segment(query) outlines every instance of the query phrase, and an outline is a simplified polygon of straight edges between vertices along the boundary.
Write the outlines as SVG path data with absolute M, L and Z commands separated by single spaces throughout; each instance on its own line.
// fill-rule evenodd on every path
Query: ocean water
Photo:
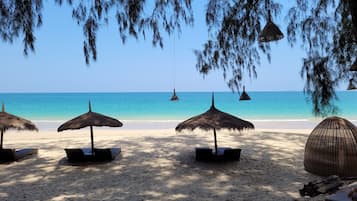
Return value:
M 206 92 L 177 92 L 180 100 L 175 102 L 169 101 L 171 94 L 170 92 L 148 92 L 138 93 L 131 93 L 5 93 L 0 93 L 0 101 L 5 102 L 6 111 L 35 121 L 61 121 L 70 119 L 88 111 L 88 101 L 91 100 L 92 111 L 105 114 L 123 120 L 158 120 L 162 121 L 179 120 L 183 120 L 206 111 L 210 107 L 212 93 Z M 248 92 L 252 99 L 251 101 L 239 101 L 239 95 L 231 92 L 217 92 L 215 95 L 215 104 L 218 109 L 246 119 L 260 121 L 279 120 L 289 121 L 310 120 L 315 118 L 312 112 L 312 106 L 303 92 Z M 336 103 L 340 110 L 337 115 L 353 120 L 357 120 L 357 92 L 353 91 L 344 91 L 337 93 L 339 99 Z

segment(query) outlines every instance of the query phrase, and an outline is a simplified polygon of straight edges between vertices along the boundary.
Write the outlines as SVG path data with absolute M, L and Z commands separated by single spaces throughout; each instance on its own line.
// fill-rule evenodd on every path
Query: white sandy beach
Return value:
M 39 148 L 38 156 L 17 162 L 0 165 L 0 200 L 12 201 L 33 200 L 116 200 L 139 201 L 170 200 L 174 201 L 195 200 L 206 201 L 221 200 L 225 201 L 242 200 L 248 201 L 259 200 L 267 201 L 290 200 L 300 197 L 298 191 L 306 182 L 319 178 L 307 172 L 303 168 L 304 145 L 312 128 L 296 129 L 275 125 L 275 129 L 260 125 L 255 131 L 244 132 L 240 134 L 231 134 L 227 132 L 218 132 L 218 146 L 242 148 L 240 162 L 220 163 L 219 164 L 196 162 L 194 156 L 194 148 L 201 146 L 213 146 L 213 134 L 209 132 L 194 131 L 191 135 L 189 131 L 182 133 L 176 133 L 173 128 L 148 129 L 142 128 L 112 128 L 108 129 L 94 128 L 94 139 L 96 147 L 122 147 L 122 154 L 111 163 L 84 166 L 71 166 L 66 163 L 63 148 L 68 147 L 90 147 L 90 139 L 89 128 L 73 131 L 58 133 L 53 129 L 43 129 L 38 132 L 29 132 L 7 131 L 4 136 L 4 148 L 21 148 L 30 147 Z

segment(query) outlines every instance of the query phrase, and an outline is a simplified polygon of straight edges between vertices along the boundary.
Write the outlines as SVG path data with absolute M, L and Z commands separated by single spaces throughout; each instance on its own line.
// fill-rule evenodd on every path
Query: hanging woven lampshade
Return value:
M 268 14 L 267 23 L 264 27 L 262 31 L 260 33 L 258 37 L 259 42 L 265 42 L 276 41 L 281 39 L 285 36 L 283 34 L 276 24 L 274 23 L 273 22 L 271 18 L 270 5 L 270 1 L 268 0 L 266 2 L 266 9 L 268 10 Z
M 350 71 L 357 71 L 357 58 L 350 68 Z
M 349 84 L 347 90 L 353 90 L 357 89 L 357 87 L 354 85 L 353 80 L 354 79 L 350 79 L 349 82 Z
M 179 99 L 177 95 L 176 96 L 175 88 L 174 88 L 172 97 L 169 99 L 172 101 L 178 101 Z
M 246 93 L 245 88 L 245 86 L 243 86 L 243 91 L 241 95 L 239 100 L 242 101 L 251 100 L 250 96 Z
M 276 41 L 282 39 L 284 36 L 282 32 L 280 30 L 276 24 L 275 24 L 270 20 L 268 20 L 266 25 L 264 27 L 262 31 L 259 35 L 259 42 L 265 42 Z
M 348 177 L 357 176 L 357 129 L 355 125 L 346 119 L 338 117 L 330 117 L 325 119 L 314 128 L 307 140 L 305 148 L 304 161 L 305 170 L 315 174 L 323 176 L 332 175 L 338 175 L 344 177 Z

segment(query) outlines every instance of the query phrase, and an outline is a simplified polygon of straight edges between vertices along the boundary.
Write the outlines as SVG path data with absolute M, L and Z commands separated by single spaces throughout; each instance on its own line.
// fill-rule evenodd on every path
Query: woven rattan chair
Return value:
M 348 177 L 357 176 L 357 129 L 355 125 L 347 120 L 339 117 L 328 117 L 319 124 L 316 127 L 311 133 L 307 140 L 305 148 L 304 161 L 305 170 L 315 174 L 323 176 L 332 175 L 338 175 L 342 177 Z

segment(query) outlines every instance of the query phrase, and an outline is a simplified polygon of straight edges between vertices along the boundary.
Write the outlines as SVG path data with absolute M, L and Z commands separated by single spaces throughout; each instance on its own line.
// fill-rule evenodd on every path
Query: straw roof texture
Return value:
M 304 163 L 305 169 L 310 172 L 321 176 L 334 175 L 345 177 L 357 176 L 357 130 L 356 126 L 346 119 L 334 116 L 327 118 L 317 125 L 308 138 L 305 148 Z
M 177 125 L 176 130 L 179 131 L 186 129 L 195 130 L 193 129 L 199 128 L 204 130 L 217 129 L 232 129 L 237 130 L 250 129 L 254 129 L 254 125 L 250 122 L 221 111 L 217 109 L 214 105 L 214 101 L 212 99 L 212 104 L 209 110 L 202 114 L 193 117 Z
M 89 101 L 89 111 L 86 113 L 72 119 L 66 122 L 60 126 L 57 130 L 59 132 L 64 130 L 73 129 L 80 129 L 86 127 L 99 126 L 99 127 L 103 126 L 114 127 L 121 127 L 123 124 L 118 120 L 111 117 L 107 116 L 94 112 L 92 112 L 91 108 L 91 104 Z
M 6 130 L 10 129 L 25 130 L 33 130 L 38 131 L 37 127 L 30 121 L 11 114 L 5 112 L 5 107 L 3 103 L 2 105 L 2 110 L 0 113 L 0 133 L 1 131 L 0 138 L 0 149 L 3 149 L 3 136 Z
M 79 129 L 90 126 L 102 126 L 117 127 L 121 127 L 123 124 L 121 122 L 116 119 L 94 112 L 90 111 L 70 120 L 61 125 L 58 129 L 58 132 L 69 129 Z
M 20 117 L 5 112 L 5 107 L 3 103 L 2 107 L 2 111 L 0 113 L 0 130 L 14 129 L 23 130 L 33 130 L 38 131 L 37 127 L 30 121 Z

